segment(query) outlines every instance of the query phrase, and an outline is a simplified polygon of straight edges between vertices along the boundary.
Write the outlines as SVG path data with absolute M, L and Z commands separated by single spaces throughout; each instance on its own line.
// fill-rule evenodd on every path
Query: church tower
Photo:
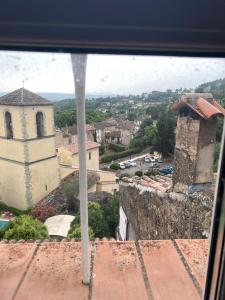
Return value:
M 58 186 L 60 182 L 60 172 L 55 147 L 54 124 L 53 104 L 49 101 L 23 88 L 21 88 L 0 98 L 0 201 L 5 202 L 7 205 L 16 207 L 20 209 L 25 209 L 34 205 Z

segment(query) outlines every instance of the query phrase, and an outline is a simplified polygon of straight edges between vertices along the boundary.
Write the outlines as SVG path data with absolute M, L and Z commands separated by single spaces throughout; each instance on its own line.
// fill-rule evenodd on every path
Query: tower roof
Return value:
M 188 107 L 194 111 L 201 117 L 205 119 L 209 119 L 214 116 L 217 115 L 225 116 L 225 109 L 217 102 L 213 99 L 213 95 L 210 93 L 187 93 L 183 94 L 180 100 L 173 104 L 172 108 L 173 112 L 179 110 L 184 107 Z
M 0 105 L 23 106 L 38 105 L 53 105 L 53 103 L 42 97 L 24 88 L 20 88 L 12 92 L 1 97 L 0 98 Z

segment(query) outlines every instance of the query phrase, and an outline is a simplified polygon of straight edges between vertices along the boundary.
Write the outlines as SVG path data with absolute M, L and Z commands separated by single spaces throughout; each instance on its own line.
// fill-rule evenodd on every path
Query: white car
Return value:
M 129 160 L 128 162 L 131 164 L 129 165 L 133 167 L 137 166 L 136 162 L 134 161 Z
M 148 163 L 150 162 L 150 157 L 149 156 L 145 156 L 144 159 L 145 162 Z
M 124 164 L 125 163 L 119 163 L 120 167 L 120 169 L 125 169 L 126 168 Z

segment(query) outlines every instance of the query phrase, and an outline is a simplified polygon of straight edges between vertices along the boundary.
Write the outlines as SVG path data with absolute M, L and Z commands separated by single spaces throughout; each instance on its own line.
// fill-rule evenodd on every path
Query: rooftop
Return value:
M 170 177 L 158 175 L 149 177 L 144 175 L 140 178 L 141 177 L 136 176 L 132 178 L 124 177 L 120 180 L 131 185 L 139 186 L 156 190 L 157 191 L 165 192 L 169 190 L 172 186 L 172 178 Z
M 38 95 L 24 88 L 20 88 L 12 92 L 1 97 L 0 98 L 0 105 L 23 106 L 38 105 L 53 105 L 53 103 Z
M 72 135 L 77 135 L 77 126 L 76 125 L 69 127 L 65 128 L 66 130 L 66 132 L 70 133 Z M 89 131 L 94 131 L 95 129 L 95 127 L 89 124 L 86 124 L 86 129 L 87 133 Z
M 69 151 L 73 153 L 71 154 L 77 154 L 78 152 L 78 144 L 74 143 L 69 144 L 62 147 L 64 147 Z M 100 145 L 98 143 L 90 141 L 87 141 L 86 144 L 86 150 L 90 150 L 96 148 L 98 148 Z
M 205 119 L 209 119 L 214 116 L 219 115 L 224 116 L 225 114 L 225 109 L 217 102 L 213 99 L 213 95 L 210 93 L 185 93 L 178 102 L 174 103 L 172 107 L 172 110 L 176 111 L 181 109 L 185 107 L 189 108 L 199 115 L 201 117 Z
M 81 243 L 72 241 L 68 242 L 16 243 L 0 243 L 0 287 L 2 300 L 14 299 L 18 300 L 35 299 L 55 299 L 76 299 L 83 300 L 87 299 L 96 300 L 126 299 L 143 300 L 147 299 L 162 300 L 167 299 L 180 300 L 201 299 L 208 248 L 208 240 L 166 240 L 162 241 L 129 241 L 125 242 L 107 241 L 97 241 L 92 243 L 92 259 L 91 284 L 86 286 L 81 283 L 82 278 L 81 261 Z

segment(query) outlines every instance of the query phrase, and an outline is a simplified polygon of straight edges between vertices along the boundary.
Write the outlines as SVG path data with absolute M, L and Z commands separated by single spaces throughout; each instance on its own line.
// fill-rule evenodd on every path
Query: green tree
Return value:
M 156 140 L 155 149 L 162 154 L 163 157 L 167 157 L 174 152 L 175 138 L 175 133 L 176 119 L 174 115 L 169 111 L 167 110 L 163 110 L 160 115 L 157 124 L 157 129 Z
M 68 233 L 68 237 L 71 238 L 75 238 L 77 240 L 81 240 L 81 229 L 79 224 L 75 224 L 75 225 L 71 227 Z M 89 239 L 92 240 L 94 239 L 94 233 L 92 228 L 90 226 L 88 231 L 89 235 Z
M 115 170 L 116 170 L 120 169 L 120 165 L 117 163 L 113 163 L 110 165 L 110 169 Z
M 129 112 L 127 117 L 129 121 L 134 121 L 135 120 L 137 116 L 136 113 L 132 112 Z
M 145 132 L 145 127 L 152 125 L 153 122 L 152 121 L 149 117 L 142 122 L 142 123 L 138 131 L 135 135 L 130 144 L 129 148 L 139 147 L 143 149 L 147 146 L 146 143 L 145 136 L 144 138 Z
M 88 204 L 88 214 L 89 226 L 93 229 L 94 233 L 94 236 L 97 237 L 101 238 L 104 237 L 109 237 L 110 235 L 110 233 L 109 228 L 102 209 L 99 203 L 94 202 L 90 201 Z M 71 226 L 75 225 L 76 224 L 80 224 L 80 212 L 79 212 L 75 215 L 75 219 L 72 223 Z
M 18 240 L 22 239 L 27 240 L 32 239 L 34 240 L 39 239 L 43 239 L 49 236 L 48 235 L 47 229 L 44 224 L 28 215 L 21 215 L 14 220 L 10 222 L 10 223 L 6 228 L 4 233 L 3 238 L 9 240 L 13 239 Z
M 79 190 L 79 178 L 77 177 L 72 177 L 64 181 L 63 182 L 60 187 L 60 192 L 65 196 L 67 203 L 68 211 L 74 213 L 76 213 L 79 209 L 79 202 L 78 198 Z
M 149 125 L 144 128 L 144 136 L 145 142 L 147 145 L 151 145 L 154 146 L 155 144 L 156 137 L 157 133 L 157 130 L 155 126 L 153 125 Z
M 110 199 L 107 200 L 103 202 L 101 202 L 101 206 L 103 211 L 104 217 L 108 225 L 110 237 L 111 236 L 115 237 L 116 226 L 117 227 L 119 223 L 119 197 L 120 197 L 118 192 L 115 192 Z

